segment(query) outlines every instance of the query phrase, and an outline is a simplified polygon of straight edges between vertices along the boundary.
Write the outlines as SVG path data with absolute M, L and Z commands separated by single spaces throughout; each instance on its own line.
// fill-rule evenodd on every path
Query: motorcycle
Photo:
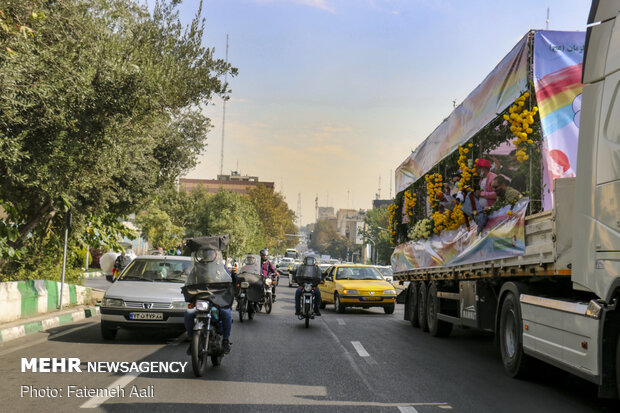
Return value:
M 299 316 L 297 317 L 301 320 L 305 319 L 305 325 L 307 329 L 309 327 L 310 319 L 314 319 L 314 299 L 313 289 L 315 288 L 312 283 L 306 281 L 303 285 L 303 289 L 301 299 L 301 311 Z
M 213 366 L 219 366 L 224 355 L 223 350 L 223 340 L 222 329 L 219 318 L 219 311 L 210 300 L 206 299 L 197 298 L 195 303 L 196 315 L 193 328 L 194 332 L 191 343 L 191 352 L 192 366 L 195 376 L 200 377 L 204 374 L 208 357 L 210 357 Z
M 270 314 L 272 310 L 273 302 L 273 294 L 272 292 L 274 281 L 272 277 L 266 277 L 264 283 L 264 301 L 265 313 Z
M 239 288 L 239 294 L 237 300 L 237 307 L 239 314 L 239 321 L 243 323 L 245 314 L 247 314 L 248 319 L 251 320 L 254 318 L 255 310 L 255 303 L 248 299 L 248 289 L 250 285 L 247 281 L 243 281 L 238 284 Z
M 209 357 L 214 366 L 220 366 L 224 353 L 224 324 L 220 317 L 220 310 L 230 309 L 234 301 L 234 289 L 231 276 L 225 271 L 224 262 L 221 251 L 227 248 L 229 238 L 227 234 L 221 235 L 190 238 L 186 242 L 192 253 L 193 266 L 185 285 L 181 289 L 189 308 L 195 308 L 192 336 L 189 351 L 191 356 L 193 372 L 198 377 L 203 376 Z

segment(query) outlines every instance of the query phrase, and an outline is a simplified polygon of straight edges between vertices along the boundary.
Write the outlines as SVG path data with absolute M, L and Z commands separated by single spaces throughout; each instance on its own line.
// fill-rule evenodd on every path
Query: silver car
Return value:
M 124 269 L 119 278 L 107 291 L 103 298 L 100 310 L 101 314 L 101 332 L 104 339 L 113 341 L 119 328 L 176 328 L 180 329 L 184 327 L 184 315 L 187 305 L 181 290 L 191 270 L 192 264 L 191 257 L 156 255 L 158 256 L 141 256 L 136 258 Z
M 392 267 L 390 266 L 376 266 L 376 267 L 380 272 L 385 280 L 391 283 L 393 283 L 393 274 Z

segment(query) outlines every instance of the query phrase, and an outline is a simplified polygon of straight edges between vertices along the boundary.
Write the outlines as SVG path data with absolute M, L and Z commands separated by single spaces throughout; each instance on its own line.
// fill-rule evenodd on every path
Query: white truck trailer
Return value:
M 599 385 L 599 397 L 617 398 L 620 394 L 620 15 L 620 0 L 594 0 L 591 7 L 586 35 L 582 77 L 583 89 L 580 118 L 577 169 L 576 178 L 560 178 L 553 182 L 554 201 L 552 209 L 525 217 L 525 248 L 523 254 L 467 264 L 428 266 L 423 268 L 395 269 L 394 281 L 410 281 L 405 298 L 405 319 L 434 336 L 448 336 L 455 325 L 495 332 L 506 372 L 513 377 L 525 377 L 532 372 L 532 359 L 539 359 Z

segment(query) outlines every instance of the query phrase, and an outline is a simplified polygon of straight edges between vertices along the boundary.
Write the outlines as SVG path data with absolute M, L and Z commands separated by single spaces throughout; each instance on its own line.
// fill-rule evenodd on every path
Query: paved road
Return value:
M 108 282 L 104 276 L 99 276 L 101 277 L 89 278 L 83 280 L 83 285 L 86 287 L 94 288 L 103 290 L 107 290 L 112 284 L 113 283 Z
M 10 411 L 75 411 L 86 405 L 105 412 L 146 411 L 150 412 L 189 411 L 229 412 L 426 412 L 575 412 L 618 411 L 619 404 L 597 400 L 595 386 L 552 368 L 541 369 L 539 377 L 531 381 L 512 380 L 505 375 L 491 336 L 459 329 L 448 339 L 434 339 L 402 320 L 402 306 L 398 306 L 395 315 L 385 315 L 382 310 L 347 310 L 346 314 L 337 314 L 331 305 L 323 312 L 324 316 L 312 321 L 309 330 L 293 316 L 293 289 L 281 285 L 272 315 L 258 314 L 254 320 L 241 323 L 235 321 L 232 334 L 233 350 L 216 369 L 210 366 L 205 378 L 193 378 L 190 360 L 185 354 L 184 335 L 121 331 L 114 342 L 102 342 L 97 320 L 55 328 L 50 331 L 0 345 L 0 399 L 4 408 L 11 405 Z M 21 357 L 79 357 L 84 369 L 88 361 L 173 361 L 190 362 L 184 373 L 146 373 L 136 376 L 106 373 L 20 373 Z M 107 399 L 67 397 L 66 391 L 63 398 L 20 396 L 21 385 L 65 390 L 67 385 L 102 388 L 122 386 L 126 396 Z M 138 389 L 153 389 L 153 397 L 137 398 L 128 394 L 134 385 Z

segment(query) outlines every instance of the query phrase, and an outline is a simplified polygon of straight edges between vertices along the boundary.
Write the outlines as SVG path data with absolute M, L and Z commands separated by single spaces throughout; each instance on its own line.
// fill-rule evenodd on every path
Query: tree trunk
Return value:
M 57 212 L 54 210 L 49 211 L 52 209 L 52 205 L 51 201 L 47 201 L 38 211 L 35 215 L 24 227 L 20 228 L 20 235 L 17 240 L 10 244 L 14 248 L 18 248 L 23 242 L 31 231 L 46 217 L 52 217 Z

